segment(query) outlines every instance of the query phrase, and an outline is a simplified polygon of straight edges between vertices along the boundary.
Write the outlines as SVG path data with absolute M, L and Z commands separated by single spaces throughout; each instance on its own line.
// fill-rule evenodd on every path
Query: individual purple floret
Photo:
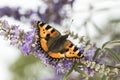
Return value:
M 20 27 L 18 26 L 13 25 L 15 26 L 12 27 L 10 40 L 12 41 L 9 43 L 13 45 L 18 44 L 18 41 L 20 33 L 18 28 Z
M 3 23 L 3 28 L 4 30 L 8 30 L 9 26 L 10 26 L 6 20 L 4 20 Z
M 9 30 L 10 25 L 9 25 L 7 21 L 2 21 L 4 22 L 0 21 L 0 31 L 1 29 L 0 34 L 6 37 L 7 33 Z

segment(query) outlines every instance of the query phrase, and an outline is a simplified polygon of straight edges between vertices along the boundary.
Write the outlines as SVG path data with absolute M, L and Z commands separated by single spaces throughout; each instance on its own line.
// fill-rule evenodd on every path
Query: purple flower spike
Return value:
M 33 46 L 31 45 L 35 44 L 35 38 L 34 40 L 35 34 L 35 29 L 32 30 L 28 32 L 26 32 L 26 33 L 23 40 L 23 45 L 21 46 L 21 50 L 22 49 L 24 53 L 28 55 L 32 50 Z
M 93 48 L 87 51 L 87 55 L 85 57 L 86 60 L 92 60 L 93 57 L 95 53 L 96 49 L 97 48 Z
M 57 64 L 55 63 L 53 64 L 52 62 L 52 67 L 53 65 L 55 69 L 58 74 L 68 72 L 66 71 L 70 70 L 71 66 L 72 66 L 72 62 L 70 60 L 64 59 L 62 61 Z
M 28 55 L 29 54 L 31 50 L 29 44 L 25 44 L 21 47 L 23 52 Z
M 36 35 L 35 29 L 30 30 L 32 31 L 24 32 L 24 30 L 19 29 L 19 26 L 13 25 L 14 26 L 9 25 L 7 21 L 0 21 L 1 26 L 0 27 L 1 27 L 0 34 L 4 36 L 5 38 L 10 39 L 10 44 L 13 45 L 14 45 L 22 50 L 22 52 L 28 55 L 30 52 L 34 52 L 33 48 L 34 49 L 33 47 L 36 47 L 32 45 L 35 45 L 36 41 L 35 35 Z
M 79 48 L 79 49 L 81 52 L 82 54 L 84 51 L 84 47 L 81 45 Z
M 25 36 L 25 41 L 24 39 L 25 43 L 27 42 L 28 43 L 32 43 L 33 39 L 34 34 L 35 36 L 35 31 L 33 30 L 28 32 L 27 32 Z
M 68 70 L 70 69 L 72 64 L 69 60 L 65 59 L 63 60 L 63 64 L 67 71 Z
M 23 30 L 19 29 L 19 26 L 13 25 L 15 26 L 10 26 L 7 21 L 3 21 L 3 23 L 1 20 L 0 24 L 2 23 L 2 28 L 1 25 L 0 26 L 2 29 L 0 29 L 0 33 L 1 35 L 1 30 L 4 34 L 2 35 L 11 41 L 11 45 L 14 45 L 18 47 L 24 54 L 29 55 L 30 53 L 35 54 L 38 58 L 39 56 L 41 60 L 45 63 L 50 65 L 54 67 L 57 73 L 64 73 L 70 70 L 72 66 L 75 63 L 73 62 L 77 62 L 81 61 L 77 58 L 75 58 L 71 60 L 67 58 L 60 59 L 56 59 L 49 56 L 48 53 L 47 53 L 41 49 L 40 44 L 39 46 L 38 41 L 39 37 L 38 39 L 37 29 L 35 27 L 30 30 L 31 31 L 26 32 Z M 87 55 L 85 56 L 83 57 L 85 58 L 79 58 L 81 59 L 92 60 L 92 56 L 93 57 L 96 50 L 97 49 L 93 47 L 92 49 L 91 47 L 91 49 L 87 51 Z M 84 71 L 85 71 L 90 74 L 91 74 L 91 76 L 93 75 L 90 73 L 95 71 L 93 70 L 92 70 L 84 66 L 83 67 Z M 81 52 L 82 55 L 84 51 L 84 47 L 82 46 L 80 46 L 79 49 Z

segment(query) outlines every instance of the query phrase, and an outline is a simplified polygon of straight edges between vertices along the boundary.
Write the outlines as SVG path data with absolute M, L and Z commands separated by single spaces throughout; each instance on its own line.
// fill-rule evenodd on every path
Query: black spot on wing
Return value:
M 74 51 L 74 52 L 78 50 L 78 48 L 76 46 L 73 51 Z
M 47 27 L 45 29 L 47 30 L 51 28 L 50 24 L 49 26 L 48 24 Z
M 56 30 L 52 29 L 51 33 L 56 32 L 54 31 Z
M 72 43 L 69 47 L 71 48 L 73 45 Z
M 50 34 L 47 34 L 46 37 L 50 37 Z
M 78 54 L 78 56 L 81 56 L 82 54 L 81 50 Z
M 40 25 L 41 27 L 45 25 L 47 23 L 40 23 Z
M 37 26 L 39 26 L 40 21 L 37 21 Z
M 68 50 L 70 49 L 66 49 L 66 52 L 70 51 Z
M 41 21 L 37 21 L 37 24 L 41 23 L 39 22 Z

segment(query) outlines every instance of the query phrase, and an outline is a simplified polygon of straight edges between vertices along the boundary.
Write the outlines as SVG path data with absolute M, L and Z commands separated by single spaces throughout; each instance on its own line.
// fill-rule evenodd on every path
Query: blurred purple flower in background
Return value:
M 7 7 L 0 8 L 0 17 L 4 16 L 5 15 L 9 16 L 7 17 L 12 17 L 16 19 L 16 20 L 20 20 L 21 16 L 22 16 L 19 12 L 20 7 L 19 9 L 19 7 L 15 8 L 11 8 L 6 6 Z
M 24 20 L 23 17 L 27 20 L 31 22 L 34 20 L 41 19 L 41 21 L 48 22 L 46 23 L 51 22 L 53 22 L 57 24 L 60 24 L 63 19 L 67 18 L 67 11 L 66 11 L 64 9 L 64 6 L 68 4 L 70 4 L 72 8 L 72 5 L 74 1 L 75 0 L 60 0 L 56 1 L 52 0 L 47 0 L 43 2 L 48 6 L 45 10 L 43 14 L 43 11 L 41 11 L 43 7 L 40 5 L 41 6 L 37 6 L 37 11 L 35 11 L 31 9 L 26 10 L 24 13 L 19 12 L 23 9 L 20 7 L 7 7 L 9 6 L 1 7 L 0 10 L 0 17 L 5 16 L 5 15 L 9 17 L 13 17 L 14 19 L 22 21 Z M 32 15 L 36 15 L 36 17 L 34 19 L 30 17 L 34 16 Z M 63 12 L 65 13 L 61 13 L 62 10 L 64 10 L 64 11 Z

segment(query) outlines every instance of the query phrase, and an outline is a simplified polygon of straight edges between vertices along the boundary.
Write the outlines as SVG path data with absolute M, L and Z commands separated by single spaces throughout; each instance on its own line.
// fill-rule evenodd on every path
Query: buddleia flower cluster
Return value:
M 38 57 L 46 64 L 48 64 L 54 67 L 55 70 L 59 73 L 65 73 L 65 72 L 67 73 L 64 78 L 64 80 L 65 80 L 66 77 L 74 70 L 82 74 L 87 77 L 90 76 L 92 76 L 96 73 L 94 72 L 99 72 L 104 74 L 107 75 L 111 72 L 110 68 L 106 66 L 103 64 L 99 64 L 99 61 L 93 61 L 93 58 L 97 49 L 95 46 L 91 46 L 89 49 L 85 50 L 86 49 L 85 46 L 81 45 L 82 46 L 78 46 L 78 50 L 79 49 L 84 52 L 82 53 L 85 55 L 84 59 L 81 59 L 80 62 L 68 60 L 69 59 L 63 59 L 59 61 L 51 60 L 51 58 L 49 58 L 49 56 L 39 49 L 37 42 L 38 41 L 38 37 L 36 29 L 36 27 L 32 27 L 30 30 L 25 32 L 22 28 L 21 30 L 20 27 L 15 25 L 9 25 L 7 21 L 5 19 L 4 21 L 0 21 L 0 34 L 2 37 L 3 35 L 6 40 L 10 40 L 10 45 L 12 45 L 16 47 L 20 50 L 26 55 L 32 54 Z M 84 43 L 83 37 L 81 39 Z

